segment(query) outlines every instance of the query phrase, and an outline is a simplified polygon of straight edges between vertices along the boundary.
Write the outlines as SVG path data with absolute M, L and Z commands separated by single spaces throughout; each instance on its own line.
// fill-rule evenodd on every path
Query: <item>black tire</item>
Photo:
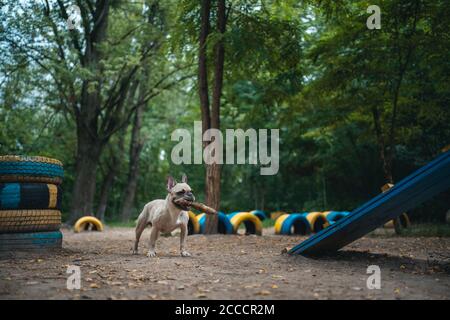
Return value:
M 31 209 L 60 209 L 62 193 L 61 187 L 53 184 L 33 183 L 0 183 L 0 210 Z
M 62 247 L 62 241 L 63 237 L 61 231 L 55 231 L 53 232 L 22 233 L 4 234 L 0 234 L 0 251 L 34 250 L 59 249 Z
M 0 233 L 20 233 L 25 232 L 48 231 L 55 231 L 59 230 L 61 223 L 61 213 L 57 210 L 4 210 L 0 212 Z
M 59 160 L 43 157 L 12 156 L 0 156 L 0 182 L 41 182 L 57 184 L 61 184 L 64 172 L 62 164 Z

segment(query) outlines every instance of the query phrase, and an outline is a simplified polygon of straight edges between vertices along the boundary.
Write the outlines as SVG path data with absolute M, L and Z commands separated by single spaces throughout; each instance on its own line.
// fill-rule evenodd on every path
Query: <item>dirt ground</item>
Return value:
M 316 259 L 286 255 L 282 248 L 291 247 L 305 238 L 298 236 L 275 236 L 271 230 L 264 230 L 265 236 L 223 235 L 194 235 L 188 237 L 188 248 L 193 257 L 181 257 L 178 252 L 179 236 L 160 237 L 157 244 L 158 258 L 146 257 L 148 230 L 143 234 L 139 256 L 131 254 L 134 232 L 132 228 L 113 228 L 106 231 L 76 234 L 71 231 L 64 231 L 63 249 L 59 252 L 45 253 L 4 253 L 0 255 L 0 299 L 450 299 L 450 238 L 406 238 L 385 236 L 367 237 L 360 239 L 332 256 Z M 68 265 L 80 266 L 81 273 L 81 289 L 69 291 L 66 287 Z M 369 276 L 366 272 L 369 265 L 378 265 L 381 269 L 381 289 L 367 289 L 366 282 Z

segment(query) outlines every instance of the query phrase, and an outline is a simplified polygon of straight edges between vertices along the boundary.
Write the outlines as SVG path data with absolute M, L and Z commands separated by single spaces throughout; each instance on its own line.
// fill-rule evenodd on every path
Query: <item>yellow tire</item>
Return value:
M 6 155 L 4 156 L 0 156 L 0 162 L 27 162 L 25 161 L 37 162 L 53 164 L 60 166 L 63 166 L 62 162 L 56 159 L 40 156 L 24 156 L 10 155 Z
M 329 226 L 329 222 L 327 221 L 326 216 L 323 212 L 312 212 L 308 214 L 307 213 L 306 218 L 310 225 L 311 230 L 314 232 L 318 232 L 325 228 Z
M 243 224 L 244 222 L 246 229 L 246 233 L 254 234 L 258 235 L 262 235 L 262 223 L 260 219 L 256 216 L 248 212 L 241 212 L 237 214 L 236 214 L 232 217 L 230 221 L 233 227 L 233 233 L 237 233 L 238 229 L 242 222 Z
M 322 214 L 326 217 L 333 211 L 324 211 L 326 212 L 322 212 Z
M 411 223 L 410 222 L 409 215 L 408 217 L 407 213 L 403 213 L 399 216 L 401 225 L 404 228 L 409 228 Z M 386 223 L 385 223 L 383 227 L 386 228 L 394 228 L 394 220 L 391 220 Z
M 274 227 L 275 234 L 280 234 L 281 232 L 282 225 L 285 220 L 289 215 L 290 214 L 283 214 L 276 219 Z
M 199 234 L 200 232 L 200 224 L 199 224 L 197 216 L 191 211 L 188 211 L 189 218 L 188 227 L 188 235 L 195 234 Z
M 58 231 L 61 224 L 61 212 L 57 210 L 0 210 L 0 233 L 30 232 L 45 231 Z
M 85 230 L 89 230 L 89 227 L 92 226 L 92 230 L 99 231 L 103 231 L 103 225 L 101 221 L 96 218 L 92 216 L 86 216 L 77 220 L 77 221 L 74 226 L 74 232 L 77 232 L 75 233 L 81 232 Z

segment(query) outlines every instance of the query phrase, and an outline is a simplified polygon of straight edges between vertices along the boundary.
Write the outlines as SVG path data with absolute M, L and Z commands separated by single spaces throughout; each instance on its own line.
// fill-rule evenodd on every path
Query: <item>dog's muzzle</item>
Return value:
M 177 208 L 184 210 L 189 210 L 193 201 L 195 201 L 195 198 L 192 193 L 188 194 L 187 194 L 182 197 L 174 199 L 173 198 L 173 202 Z

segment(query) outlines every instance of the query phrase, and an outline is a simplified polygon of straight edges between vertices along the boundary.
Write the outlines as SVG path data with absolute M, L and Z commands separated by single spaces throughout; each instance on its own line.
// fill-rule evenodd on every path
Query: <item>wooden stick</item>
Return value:
M 191 205 L 194 209 L 198 210 L 207 214 L 217 214 L 218 212 L 216 210 L 201 203 L 195 202 L 194 201 Z
M 200 211 L 201 212 L 203 212 L 207 214 L 217 214 L 217 212 L 216 210 L 201 203 L 195 202 L 190 203 L 185 200 L 181 198 L 174 202 L 181 204 L 182 205 L 188 205 L 193 208 Z

